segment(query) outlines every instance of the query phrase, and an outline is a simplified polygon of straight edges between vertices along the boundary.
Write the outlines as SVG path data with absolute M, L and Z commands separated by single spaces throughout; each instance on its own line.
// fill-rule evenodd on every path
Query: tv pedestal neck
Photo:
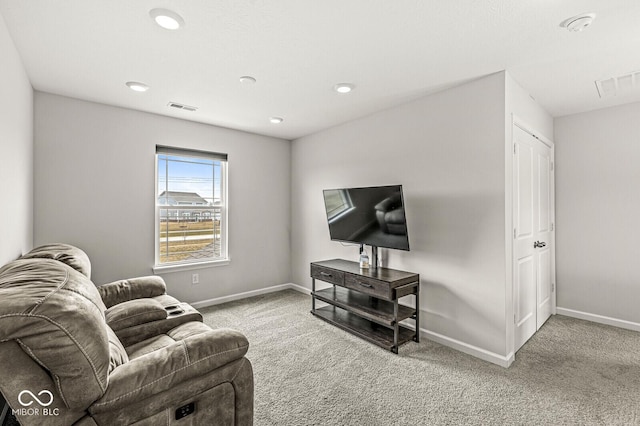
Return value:
M 371 246 L 372 255 L 371 256 L 370 268 L 377 269 L 378 267 L 378 247 L 376 246 Z
M 312 283 L 312 314 L 317 317 L 346 331 L 397 354 L 399 346 L 411 340 L 419 342 L 419 295 L 420 285 L 419 274 L 380 267 L 360 270 L 359 263 L 338 259 L 310 263 Z M 415 308 L 401 304 L 397 300 L 408 295 L 415 296 Z M 415 330 L 398 324 L 405 319 L 414 319 Z M 316 279 L 333 285 L 332 287 L 316 290 Z M 316 308 L 316 301 L 324 302 L 327 306 Z

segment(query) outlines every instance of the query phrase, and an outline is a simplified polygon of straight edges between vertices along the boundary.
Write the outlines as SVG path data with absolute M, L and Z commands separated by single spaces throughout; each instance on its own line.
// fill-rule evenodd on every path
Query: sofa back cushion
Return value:
M 16 260 L 0 268 L 0 341 L 15 340 L 33 360 L 49 371 L 67 408 L 84 409 L 105 393 L 110 365 L 110 347 L 108 330 L 104 318 L 105 307 L 94 284 L 83 274 L 59 261 L 39 258 Z M 38 383 L 25 383 L 25 389 L 37 389 Z M 114 362 L 126 362 L 121 359 Z
M 72 245 L 60 243 L 53 243 L 35 248 L 21 257 L 21 259 L 30 259 L 35 258 L 52 259 L 66 264 L 91 279 L 91 263 L 86 253 L 82 250 Z

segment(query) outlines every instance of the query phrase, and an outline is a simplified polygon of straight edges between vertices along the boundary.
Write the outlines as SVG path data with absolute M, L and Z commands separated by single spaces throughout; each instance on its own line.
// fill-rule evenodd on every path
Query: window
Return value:
M 345 213 L 353 208 L 352 202 L 347 190 L 342 189 L 340 190 L 325 190 L 324 193 L 326 213 L 329 221 L 331 221 L 344 213 Z
M 222 154 L 156 146 L 156 269 L 175 268 L 211 262 L 228 262 L 227 247 L 227 209 L 226 198 L 227 176 L 227 154 Z

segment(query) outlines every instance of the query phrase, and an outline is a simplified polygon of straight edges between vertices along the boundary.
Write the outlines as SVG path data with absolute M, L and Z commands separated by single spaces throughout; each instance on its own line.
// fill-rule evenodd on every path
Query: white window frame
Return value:
M 230 261 L 228 241 L 228 208 L 229 204 L 228 193 L 228 159 L 226 154 L 163 146 L 157 145 L 155 158 L 155 196 L 154 200 L 155 224 L 154 234 L 155 248 L 155 261 L 152 269 L 154 273 L 173 272 L 228 265 Z M 220 209 L 220 235 L 221 241 L 220 256 L 198 260 L 189 260 L 160 263 L 160 209 L 166 209 L 167 205 L 162 205 L 158 202 L 159 196 L 163 189 L 159 188 L 158 169 L 158 155 L 170 155 L 220 161 L 221 165 L 220 176 L 220 204 L 205 209 L 213 211 Z M 194 205 L 171 205 L 172 210 L 194 209 Z

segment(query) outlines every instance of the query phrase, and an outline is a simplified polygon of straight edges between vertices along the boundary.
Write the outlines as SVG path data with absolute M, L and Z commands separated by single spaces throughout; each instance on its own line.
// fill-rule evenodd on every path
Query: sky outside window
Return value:
M 221 162 L 216 160 L 201 158 L 174 156 L 162 154 L 158 156 L 158 192 L 160 195 L 164 191 L 189 192 L 196 193 L 210 203 L 220 202 L 221 198 Z M 167 171 L 169 178 L 167 182 Z

